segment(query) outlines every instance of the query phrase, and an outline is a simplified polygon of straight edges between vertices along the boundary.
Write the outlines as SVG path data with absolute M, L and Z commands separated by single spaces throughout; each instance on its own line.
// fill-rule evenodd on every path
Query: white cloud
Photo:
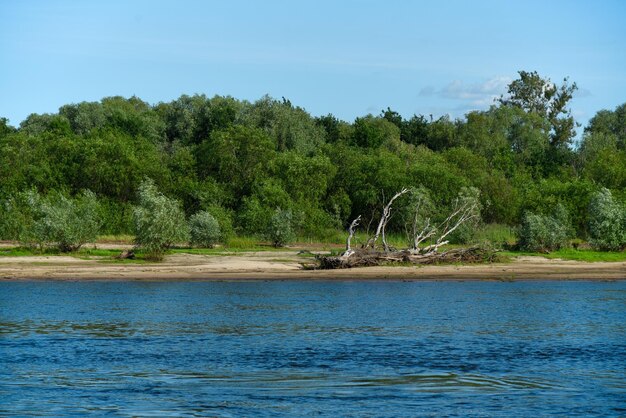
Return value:
M 502 76 L 498 76 L 481 83 L 471 84 L 466 84 L 460 80 L 453 81 L 438 92 L 439 96 L 444 98 L 463 101 L 474 106 L 485 107 L 493 103 L 494 100 L 507 92 L 507 87 L 512 81 L 511 77 Z
M 472 111 L 479 110 L 486 110 L 501 96 L 507 94 L 508 86 L 513 80 L 510 76 L 496 76 L 482 82 L 474 83 L 466 83 L 461 80 L 454 80 L 442 88 L 439 89 L 429 85 L 424 87 L 419 91 L 418 96 L 423 97 L 434 97 L 448 101 L 450 106 L 441 107 L 441 101 L 439 101 L 441 109 L 433 113 L 442 114 L 447 114 L 453 117 L 461 117 Z

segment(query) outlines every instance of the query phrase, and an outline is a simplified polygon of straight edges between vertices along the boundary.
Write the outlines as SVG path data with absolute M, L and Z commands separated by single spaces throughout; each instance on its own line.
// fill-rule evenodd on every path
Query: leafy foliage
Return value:
M 52 193 L 47 196 L 42 196 L 35 191 L 31 190 L 19 194 L 5 203 L 7 218 L 11 223 L 4 223 L 4 228 L 10 238 L 19 240 L 23 245 L 30 247 L 36 246 L 42 249 L 47 246 L 54 245 L 62 252 L 76 251 L 85 244 L 96 240 L 101 225 L 98 202 L 94 193 L 90 191 L 85 191 L 75 198 L 71 198 L 59 193 Z
M 189 227 L 179 203 L 172 199 L 168 198 L 158 191 L 153 181 L 148 179 L 143 181 L 138 188 L 138 204 L 133 211 L 133 215 L 135 230 L 135 244 L 146 251 L 147 258 L 157 260 L 162 259 L 166 251 L 175 244 L 185 242 L 189 239 Z
M 544 79 L 536 72 L 519 71 L 519 79 L 513 81 L 508 88 L 509 97 L 500 99 L 501 104 L 520 108 L 531 114 L 535 114 L 547 120 L 551 128 L 551 145 L 556 148 L 570 143 L 575 134 L 575 123 L 570 111 L 567 107 L 577 89 L 576 82 L 570 85 L 566 77 L 559 87 L 548 79 Z
M 451 236 L 450 241 L 457 244 L 466 244 L 470 243 L 475 239 L 479 226 L 481 217 L 482 205 L 480 199 L 481 191 L 474 187 L 463 187 L 459 193 L 458 199 L 461 206 L 465 206 L 471 208 L 470 216 L 473 216 L 469 221 L 464 223 L 458 227 Z
M 98 101 L 64 105 L 54 114 L 32 114 L 15 129 L 0 117 L 0 237 L 6 239 L 26 238 L 28 225 L 43 217 L 28 202 L 26 189 L 47 200 L 49 196 L 80 196 L 83 190 L 92 190 L 99 198 L 98 212 L 103 234 L 129 234 L 138 226 L 133 206 L 141 203 L 136 188 L 143 178 L 151 178 L 156 195 L 177 200 L 187 216 L 207 210 L 218 222 L 223 243 L 234 234 L 264 235 L 277 207 L 291 213 L 291 228 L 297 235 L 319 238 L 345 227 L 360 214 L 365 230 L 380 218 L 381 202 L 404 187 L 420 189 L 432 204 L 428 216 L 437 224 L 441 215 L 449 212 L 460 191 L 475 188 L 480 191 L 481 222 L 517 226 L 524 222 L 526 212 L 553 219 L 553 208 L 561 203 L 567 211 L 573 228 L 580 238 L 590 237 L 602 222 L 591 222 L 589 207 L 593 194 L 604 186 L 617 198 L 623 198 L 626 188 L 626 104 L 597 113 L 586 128 L 579 148 L 571 147 L 575 123 L 569 110 L 576 86 L 566 79 L 558 85 L 534 72 L 522 72 L 509 86 L 509 94 L 486 111 L 474 111 L 459 119 L 418 115 L 403 116 L 389 107 L 378 115 L 367 115 L 345 122 L 330 114 L 315 118 L 286 99 L 277 100 L 266 96 L 254 102 L 219 96 L 184 95 L 173 101 L 151 105 L 137 98 L 108 97 Z M 389 234 L 403 234 L 410 219 L 399 205 L 389 224 Z M 450 237 L 457 243 L 471 240 L 472 228 L 461 228 Z M 183 234 L 156 247 L 162 249 L 183 238 Z
M 211 248 L 220 241 L 221 234 L 220 227 L 218 222 L 208 211 L 201 211 L 191 216 L 189 220 L 191 244 L 207 248 Z
M 610 190 L 604 188 L 594 194 L 589 206 L 589 225 L 590 243 L 595 249 L 613 251 L 623 249 L 626 245 L 626 207 L 615 201 Z
M 562 205 L 558 205 L 552 216 L 529 213 L 525 214 L 519 230 L 519 240 L 518 244 L 521 250 L 540 252 L 548 252 L 561 249 L 567 246 L 571 235 L 571 227 L 568 223 L 569 221 L 567 213 Z
M 280 209 L 276 209 L 269 222 L 266 233 L 266 237 L 271 242 L 274 247 L 284 247 L 295 239 L 295 234 L 292 225 L 292 214 L 290 210 L 284 210 Z

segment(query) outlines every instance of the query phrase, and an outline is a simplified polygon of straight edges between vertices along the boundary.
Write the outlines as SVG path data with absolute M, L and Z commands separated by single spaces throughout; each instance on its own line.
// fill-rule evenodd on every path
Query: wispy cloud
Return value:
M 438 89 L 431 85 L 423 87 L 418 94 L 421 97 L 430 97 L 434 96 L 459 102 L 458 108 L 466 109 L 471 108 L 485 108 L 492 104 L 494 100 L 507 92 L 507 88 L 513 79 L 507 76 L 497 76 L 480 83 L 466 83 L 461 80 L 454 80 L 442 88 Z
M 488 108 L 499 97 L 506 94 L 508 86 L 513 79 L 507 76 L 497 76 L 478 83 L 467 83 L 460 80 L 454 80 L 442 88 L 437 88 L 431 85 L 425 86 L 419 91 L 418 96 L 423 97 L 435 97 L 448 100 L 455 103 L 445 112 L 454 116 L 461 116 L 472 110 L 480 110 Z
M 511 77 L 502 76 L 498 76 L 485 81 L 481 83 L 467 84 L 460 80 L 453 81 L 438 92 L 440 96 L 445 98 L 464 101 L 470 104 L 482 107 L 491 103 L 502 94 L 506 93 L 507 87 L 512 81 Z

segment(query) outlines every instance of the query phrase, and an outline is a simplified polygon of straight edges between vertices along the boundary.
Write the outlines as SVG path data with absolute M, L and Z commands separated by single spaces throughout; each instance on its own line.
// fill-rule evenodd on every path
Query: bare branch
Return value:
M 349 227 L 348 232 L 349 234 L 346 240 L 346 249 L 343 255 L 344 257 L 348 257 L 354 252 L 351 247 L 351 240 L 354 236 L 356 227 L 359 225 L 361 219 L 361 215 L 360 215 L 355 219 L 353 220 Z
M 380 219 L 375 235 L 368 240 L 366 247 L 374 248 L 377 240 L 383 234 L 383 245 L 385 251 L 389 251 L 389 247 L 386 241 L 384 234 L 384 229 L 391 216 L 391 210 L 393 202 L 398 198 L 409 191 L 404 187 L 402 190 L 394 195 L 383 209 L 383 212 Z
M 413 241 L 413 251 L 419 251 L 419 246 L 421 243 L 435 234 L 437 230 L 436 228 L 430 225 L 430 219 L 427 219 L 426 225 L 421 231 L 417 232 L 416 226 L 414 230 Z
M 438 229 L 443 231 L 437 239 L 435 243 L 424 248 L 423 252 L 427 253 L 432 252 L 436 252 L 438 248 L 449 243 L 449 241 L 444 239 L 466 222 L 473 219 L 478 218 L 479 215 L 477 210 L 478 206 L 477 202 L 461 202 L 458 198 L 455 202 L 455 208 L 451 214 L 444 220 Z

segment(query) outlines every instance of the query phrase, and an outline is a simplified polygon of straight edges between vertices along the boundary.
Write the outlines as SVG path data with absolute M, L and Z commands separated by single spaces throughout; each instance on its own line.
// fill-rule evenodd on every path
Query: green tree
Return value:
M 508 85 L 508 97 L 501 97 L 499 101 L 503 105 L 517 107 L 529 113 L 537 114 L 548 121 L 551 127 L 550 135 L 551 139 L 550 143 L 553 148 L 566 147 L 570 145 L 575 133 L 575 122 L 568 107 L 574 93 L 577 89 L 576 83 L 570 84 L 566 77 L 559 87 L 548 78 L 543 78 L 536 72 L 518 71 L 519 77 Z
M 612 189 L 621 189 L 626 188 L 626 148 L 622 147 L 617 136 L 610 132 L 600 130 L 596 131 L 589 130 L 584 134 L 582 143 L 579 151 L 580 165 L 581 172 L 584 177 L 591 180 L 604 187 Z
M 458 141 L 457 124 L 446 115 L 428 124 L 427 133 L 424 144 L 431 149 L 437 151 L 441 151 L 454 146 L 458 145 Z
M 162 142 L 165 138 L 165 124 L 159 116 L 149 104 L 134 96 L 128 99 L 119 96 L 105 98 L 101 100 L 102 107 L 106 121 L 106 127 L 115 131 L 127 134 L 133 137 L 141 137 L 147 139 L 156 144 Z
M 290 101 L 285 99 L 279 101 L 265 96 L 246 109 L 244 117 L 247 126 L 260 129 L 275 141 L 277 151 L 293 150 L 304 155 L 312 155 L 324 142 L 326 135 L 323 127 L 303 109 L 292 105 Z
M 369 115 L 364 117 L 356 119 L 354 123 L 354 131 L 352 141 L 353 144 L 365 148 L 377 148 L 385 142 L 395 138 L 400 139 L 400 130 L 392 123 L 383 118 L 382 118 Z
M 293 206 L 293 202 L 288 193 L 285 191 L 280 182 L 273 178 L 269 178 L 256 183 L 253 188 L 251 195 L 243 198 L 239 213 L 239 228 L 249 234 L 262 234 L 266 231 L 272 215 L 276 207 L 286 208 L 284 210 L 291 210 Z
M 240 199 L 245 196 L 249 195 L 254 184 L 267 177 L 268 162 L 275 157 L 275 142 L 262 130 L 249 128 L 242 126 L 234 126 L 226 130 L 213 132 L 210 138 L 200 144 L 196 150 L 196 158 L 199 169 L 200 178 L 213 177 L 225 186 L 233 195 Z
M 599 111 L 590 121 L 588 126 L 585 129 L 585 134 L 598 134 L 613 135 L 616 139 L 616 145 L 618 149 L 622 150 L 626 149 L 626 103 L 625 103 L 617 107 L 614 111 L 604 110 Z
M 95 102 L 81 102 L 81 103 L 62 106 L 59 110 L 59 114 L 67 118 L 74 133 L 81 135 L 87 134 L 96 129 L 100 129 L 105 126 L 107 121 L 104 109 L 101 103 Z
M 167 156 L 160 147 L 145 137 L 132 137 L 126 134 L 110 131 L 105 131 L 92 134 L 85 138 L 75 141 L 77 147 L 73 152 L 82 161 L 77 164 L 77 173 L 75 178 L 70 178 L 77 188 L 88 188 L 95 191 L 99 195 L 110 197 L 122 202 L 131 202 L 136 200 L 136 186 L 144 177 L 149 177 L 161 184 L 165 184 L 169 175 L 167 163 Z
M 36 136 L 47 132 L 58 136 L 71 135 L 72 132 L 69 120 L 65 116 L 54 114 L 30 114 L 20 125 L 19 131 L 31 136 Z
M 0 117 L 0 138 L 2 138 L 6 136 L 15 132 L 16 132 L 16 129 L 8 124 L 8 119 L 6 118 Z
M 415 146 L 428 144 L 428 130 L 429 124 L 426 118 L 422 115 L 413 115 L 410 119 L 405 122 L 401 130 L 401 138 L 404 142 L 415 145 Z

